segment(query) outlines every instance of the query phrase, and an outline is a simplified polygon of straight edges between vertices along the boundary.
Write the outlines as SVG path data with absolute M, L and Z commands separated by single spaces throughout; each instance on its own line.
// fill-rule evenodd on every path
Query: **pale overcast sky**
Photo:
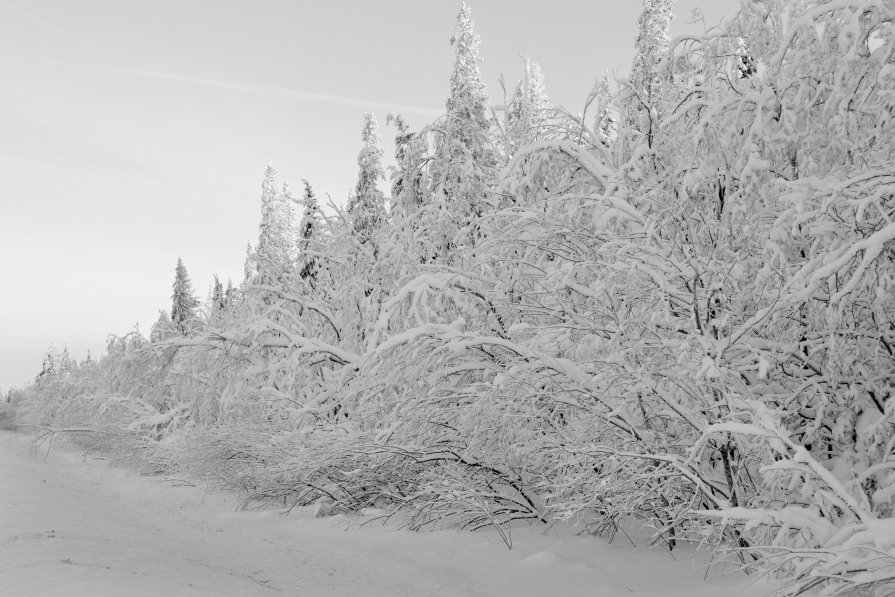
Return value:
M 107 334 L 125 335 L 137 322 L 146 335 L 161 309 L 168 309 L 177 256 L 182 257 L 200 297 L 205 298 L 214 272 L 240 282 L 246 243 L 257 239 L 261 177 L 269 160 L 297 193 L 304 178 L 342 204 L 354 182 L 364 110 L 377 113 L 389 156 L 393 131 L 383 125 L 387 112 L 400 110 L 417 129 L 443 109 L 454 59 L 450 39 L 459 2 L 452 0 L 152 0 L 0 0 L 0 329 L 0 389 L 26 383 L 39 371 L 43 353 L 52 342 L 82 360 L 88 348 L 101 355 Z M 493 103 L 503 102 L 497 78 L 503 72 L 511 89 L 520 73 L 520 53 L 541 64 L 552 101 L 577 113 L 595 79 L 608 71 L 624 76 L 630 64 L 639 0 L 470 0 L 472 12 L 482 42 L 483 72 Z M 674 33 L 703 29 L 686 23 L 699 5 L 709 26 L 734 13 L 737 0 L 678 0 Z

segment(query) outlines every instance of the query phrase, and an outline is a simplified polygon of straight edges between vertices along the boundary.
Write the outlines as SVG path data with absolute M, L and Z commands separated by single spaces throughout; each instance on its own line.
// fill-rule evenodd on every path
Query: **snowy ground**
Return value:
M 346 529 L 348 520 L 341 517 L 315 519 L 311 510 L 295 510 L 287 516 L 277 512 L 233 512 L 236 496 L 206 493 L 202 487 L 178 485 L 176 480 L 142 477 L 55 449 L 46 462 L 29 454 L 27 439 L 0 431 L 0 596 L 259 596 L 263 595 L 312 596 L 587 596 L 740 597 L 766 595 L 770 586 L 738 575 L 724 578 L 700 568 L 701 561 L 679 552 L 673 559 L 664 549 L 634 551 L 624 538 L 613 544 L 552 531 L 545 535 L 525 529 L 513 531 L 514 549 L 509 551 L 494 533 L 409 533 L 379 526 Z

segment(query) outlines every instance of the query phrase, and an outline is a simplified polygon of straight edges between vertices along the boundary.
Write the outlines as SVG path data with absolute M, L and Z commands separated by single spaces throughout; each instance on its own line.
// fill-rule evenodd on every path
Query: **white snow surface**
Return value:
M 30 452 L 27 438 L 0 431 L 0 595 L 6 597 L 63 596 L 319 596 L 564 596 L 743 597 L 769 594 L 769 585 L 738 574 L 722 576 L 701 566 L 710 556 L 642 547 L 635 550 L 623 536 L 612 543 L 559 530 L 513 529 L 513 550 L 508 550 L 494 532 L 453 532 L 413 533 L 378 524 L 361 526 L 362 518 L 315 518 L 313 507 L 284 511 L 233 511 L 240 498 L 234 494 L 208 492 L 202 487 L 163 477 L 143 477 L 110 466 L 105 462 L 55 448 L 46 461 Z

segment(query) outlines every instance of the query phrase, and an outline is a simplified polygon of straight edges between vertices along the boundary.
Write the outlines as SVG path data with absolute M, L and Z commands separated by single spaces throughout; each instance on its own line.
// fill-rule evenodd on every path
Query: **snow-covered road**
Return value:
M 521 529 L 514 534 L 516 546 L 509 552 L 495 535 L 445 532 L 416 534 L 375 526 L 346 530 L 345 518 L 315 519 L 309 510 L 295 511 L 287 516 L 277 512 L 233 512 L 234 495 L 208 494 L 200 487 L 177 485 L 174 480 L 142 477 L 61 451 L 54 451 L 46 462 L 29 454 L 26 438 L 0 431 L 0 595 L 7 597 L 58 596 L 249 596 L 272 595 L 305 596 L 377 596 L 586 595 L 591 596 L 670 595 L 743 597 L 767 593 L 767 585 L 747 585 L 743 577 L 703 583 L 703 571 L 692 569 L 692 561 L 673 560 L 665 551 L 634 550 L 622 545 L 554 533 L 545 535 Z

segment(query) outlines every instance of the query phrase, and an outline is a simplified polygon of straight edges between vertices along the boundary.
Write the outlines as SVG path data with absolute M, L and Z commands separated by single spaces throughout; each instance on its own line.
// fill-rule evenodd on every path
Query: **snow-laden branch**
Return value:
M 148 347 L 154 350 L 169 348 L 202 347 L 220 348 L 229 344 L 248 348 L 255 347 L 293 349 L 299 354 L 313 354 L 322 353 L 330 356 L 333 361 L 339 364 L 347 364 L 354 363 L 360 360 L 359 356 L 351 352 L 324 342 L 316 338 L 309 338 L 291 333 L 285 328 L 270 320 L 260 328 L 276 328 L 275 331 L 285 333 L 277 335 L 248 331 L 238 331 L 232 330 L 208 333 L 200 336 L 173 338 L 152 344 Z
M 441 324 L 425 324 L 394 335 L 380 344 L 374 352 L 368 354 L 365 359 L 381 358 L 401 345 L 410 344 L 423 338 L 433 338 L 442 342 L 447 349 L 457 352 L 485 347 L 498 347 L 539 368 L 546 369 L 560 375 L 608 409 L 605 419 L 637 440 L 642 439 L 635 426 L 620 410 L 611 408 L 602 397 L 594 389 L 596 378 L 569 359 L 557 357 L 505 338 L 466 333 L 453 326 Z M 584 403 L 568 397 L 565 403 L 580 408 L 585 408 Z
M 443 291 L 448 288 L 454 288 L 479 300 L 497 319 L 503 328 L 501 317 L 489 299 L 480 291 L 476 289 L 476 281 L 470 277 L 457 273 L 427 273 L 413 279 L 400 288 L 394 295 L 383 304 L 378 318 L 367 343 L 367 353 L 377 351 L 389 329 L 391 319 L 402 306 L 409 305 L 417 323 L 422 324 L 426 322 L 417 310 L 419 296 L 428 291 Z
M 604 191 L 608 191 L 611 186 L 610 181 L 614 176 L 614 172 L 598 160 L 583 147 L 570 141 L 558 140 L 543 140 L 531 143 L 520 149 L 506 167 L 502 175 L 504 179 L 510 178 L 513 172 L 530 156 L 540 152 L 553 151 L 564 154 L 576 161 L 597 181 Z M 646 224 L 647 218 L 628 202 L 622 198 L 609 194 L 592 196 L 593 200 L 603 200 L 620 213 L 642 225 Z
M 789 457 L 766 466 L 763 470 L 781 469 L 799 465 L 803 465 L 835 493 L 834 498 L 859 521 L 873 518 L 871 514 L 865 510 L 838 479 L 812 456 L 804 447 L 794 442 L 786 432 L 777 426 L 769 427 L 769 421 L 764 421 L 762 425 L 733 422 L 724 422 L 706 426 L 702 436 L 690 450 L 689 462 L 693 461 L 713 434 L 727 433 L 751 436 L 776 440 L 768 443 L 779 451 L 781 446 L 788 448 L 790 453 L 780 455 Z
M 320 301 L 311 299 L 310 297 L 284 291 L 282 288 L 274 286 L 256 284 L 251 286 L 250 290 L 267 292 L 275 295 L 283 299 L 297 304 L 304 308 L 311 310 L 317 313 L 329 324 L 336 336 L 337 340 L 341 339 L 340 327 L 338 324 L 338 319 L 329 307 Z
M 891 222 L 868 237 L 829 252 L 822 253 L 802 266 L 799 271 L 787 281 L 786 289 L 776 302 L 759 310 L 732 333 L 721 350 L 736 343 L 762 321 L 783 308 L 801 304 L 805 302 L 831 277 L 839 274 L 850 265 L 859 253 L 864 252 L 863 257 L 845 285 L 831 297 L 831 304 L 835 305 L 841 302 L 846 295 L 852 292 L 860 281 L 868 267 L 879 257 L 887 244 L 895 241 L 895 222 Z

